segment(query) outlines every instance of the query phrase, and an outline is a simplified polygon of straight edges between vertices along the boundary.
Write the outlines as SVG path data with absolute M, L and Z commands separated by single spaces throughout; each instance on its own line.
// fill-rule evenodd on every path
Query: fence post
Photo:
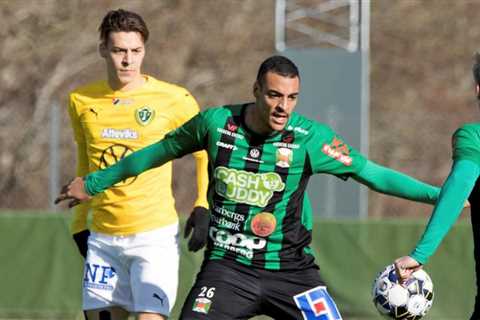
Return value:
M 59 146 L 60 127 L 59 114 L 59 107 L 57 102 L 54 102 L 51 107 L 50 112 L 50 119 L 49 142 L 49 208 L 53 211 L 57 211 L 57 208 L 54 204 L 55 197 L 58 195 L 59 189 Z

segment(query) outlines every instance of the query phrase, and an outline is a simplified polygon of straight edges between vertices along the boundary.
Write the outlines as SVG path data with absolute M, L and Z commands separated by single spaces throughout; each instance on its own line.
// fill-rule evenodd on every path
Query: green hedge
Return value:
M 68 214 L 25 213 L 9 212 L 0 214 L 0 273 L 3 279 L 0 288 L 0 319 L 81 319 L 80 302 L 82 263 L 67 228 L 69 218 Z M 425 221 L 407 221 L 401 220 L 373 221 L 320 220 L 315 222 L 313 246 L 321 272 L 345 319 L 380 319 L 373 307 L 370 294 L 372 282 L 377 272 L 399 255 L 407 254 L 423 230 Z M 426 319 L 467 319 L 473 305 L 475 277 L 473 265 L 471 228 L 467 220 L 456 225 L 426 268 L 433 280 L 435 288 L 434 306 Z M 192 284 L 202 258 L 202 253 L 192 254 L 187 252 L 182 240 L 181 276 L 177 304 L 171 319 L 178 319 L 178 310 Z

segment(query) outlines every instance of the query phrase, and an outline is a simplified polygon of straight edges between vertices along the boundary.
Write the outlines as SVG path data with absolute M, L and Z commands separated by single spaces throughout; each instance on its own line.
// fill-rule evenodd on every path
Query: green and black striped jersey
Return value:
M 300 269 L 310 267 L 315 263 L 310 249 L 312 222 L 312 210 L 305 192 L 309 177 L 313 174 L 320 173 L 332 174 L 344 179 L 353 173 L 359 173 L 367 160 L 327 126 L 308 119 L 296 113 L 292 114 L 285 129 L 270 136 L 260 136 L 248 130 L 244 123 L 244 112 L 246 105 L 228 105 L 222 107 L 209 109 L 197 115 L 184 125 L 168 135 L 165 140 L 170 141 L 167 149 L 177 156 L 201 149 L 206 149 L 209 157 L 209 189 L 208 196 L 212 215 L 206 257 L 210 259 L 228 259 L 235 260 L 246 265 L 273 270 Z

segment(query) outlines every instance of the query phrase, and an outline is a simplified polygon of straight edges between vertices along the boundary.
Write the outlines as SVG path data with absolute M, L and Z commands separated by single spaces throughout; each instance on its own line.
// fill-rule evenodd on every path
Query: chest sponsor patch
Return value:
M 262 237 L 266 237 L 270 235 L 274 232 L 276 225 L 276 219 L 274 215 L 272 213 L 268 212 L 263 212 L 256 214 L 253 218 L 251 222 L 251 228 L 253 233 L 258 236 Z
M 264 248 L 268 240 L 254 236 L 241 233 L 234 233 L 228 230 L 224 230 L 213 226 L 209 228 L 209 236 L 212 241 L 214 246 L 218 248 L 233 252 L 241 255 L 249 259 L 252 259 L 254 250 L 258 250 Z
M 235 151 L 238 150 L 238 147 L 234 145 L 226 143 L 221 141 L 217 141 L 216 144 L 218 146 L 222 148 L 223 148 Z
M 122 129 L 104 128 L 101 133 L 101 137 L 103 138 L 114 139 L 134 140 L 139 138 L 138 132 L 136 130 L 132 129 Z
M 236 202 L 243 203 L 260 207 L 265 207 L 275 191 L 284 191 L 285 185 L 278 174 L 274 172 L 264 173 L 254 173 L 241 170 L 232 169 L 221 166 L 216 168 L 214 173 L 215 183 L 215 189 L 216 193 L 223 197 Z
M 231 124 L 227 124 L 229 130 L 227 130 L 223 128 L 217 128 L 217 131 L 222 134 L 223 134 L 239 139 L 244 139 L 244 136 L 241 134 L 234 132 L 238 129 L 237 128 L 235 125 Z

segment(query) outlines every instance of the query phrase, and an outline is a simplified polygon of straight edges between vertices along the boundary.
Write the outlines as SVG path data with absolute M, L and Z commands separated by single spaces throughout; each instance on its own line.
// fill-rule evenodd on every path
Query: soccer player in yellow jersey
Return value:
M 171 188 L 172 178 L 172 164 L 168 163 L 156 169 L 118 183 L 115 187 L 85 203 L 75 206 L 72 232 L 82 255 L 86 256 L 83 283 L 83 307 L 88 320 L 125 319 L 132 313 L 140 320 L 167 319 L 175 301 L 178 279 L 178 220 Z M 149 33 L 146 25 L 142 18 L 135 13 L 119 9 L 108 13 L 104 18 L 100 27 L 100 54 L 106 61 L 107 80 L 95 82 L 74 90 L 70 95 L 69 112 L 78 150 L 77 176 L 83 176 L 92 171 L 110 166 L 136 150 L 162 139 L 165 134 L 181 125 L 198 113 L 199 108 L 195 100 L 187 90 L 140 73 L 145 53 L 145 46 Z M 194 154 L 196 162 L 198 195 L 193 212 L 187 223 L 188 229 L 194 229 L 189 244 L 190 250 L 197 250 L 203 246 L 206 240 L 209 220 L 207 208 L 206 191 L 208 182 L 206 153 L 201 151 Z M 87 213 L 91 210 L 92 216 L 91 235 L 87 228 Z

